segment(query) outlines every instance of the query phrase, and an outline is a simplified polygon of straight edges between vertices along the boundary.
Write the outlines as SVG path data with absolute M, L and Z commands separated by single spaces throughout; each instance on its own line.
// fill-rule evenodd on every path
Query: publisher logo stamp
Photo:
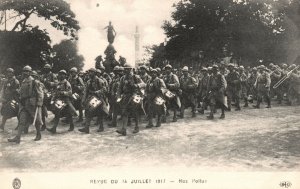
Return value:
M 284 181 L 280 182 L 279 186 L 283 188 L 290 188 L 292 185 L 292 183 L 288 181 Z
M 20 189 L 21 187 L 21 182 L 19 178 L 15 178 L 13 181 L 12 185 L 14 189 Z

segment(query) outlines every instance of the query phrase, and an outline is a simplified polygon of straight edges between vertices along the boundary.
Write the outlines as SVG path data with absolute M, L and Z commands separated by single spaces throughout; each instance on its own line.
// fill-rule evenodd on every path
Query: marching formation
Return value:
M 41 139 L 41 131 L 46 130 L 51 133 L 55 134 L 61 118 L 65 117 L 69 127 L 68 131 L 74 131 L 74 117 L 78 117 L 76 122 L 82 122 L 82 127 L 78 130 L 83 133 L 89 133 L 91 121 L 96 117 L 96 123 L 99 127 L 97 132 L 104 132 L 104 120 L 110 120 L 109 127 L 117 127 L 118 116 L 120 116 L 121 124 L 115 132 L 126 137 L 127 131 L 126 127 L 133 121 L 135 125 L 132 133 L 138 133 L 140 126 L 140 118 L 143 114 L 148 122 L 146 128 L 159 127 L 166 122 L 168 116 L 172 116 L 172 121 L 175 122 L 179 119 L 184 118 L 186 109 L 191 108 L 192 118 L 209 111 L 208 119 L 214 119 L 218 108 L 221 109 L 220 119 L 225 119 L 225 111 L 231 111 L 235 106 L 235 111 L 240 111 L 242 107 L 248 107 L 250 103 L 255 103 L 252 108 L 261 108 L 261 103 L 266 102 L 266 108 L 271 108 L 271 99 L 276 98 L 278 104 L 294 105 L 300 102 L 300 77 L 299 66 L 282 64 L 276 65 L 272 63 L 267 66 L 261 65 L 253 68 L 240 66 L 232 64 L 220 64 L 202 68 L 196 71 L 186 66 L 179 70 L 173 68 L 168 64 L 163 69 L 147 67 L 143 65 L 136 69 L 127 64 L 123 66 L 115 66 L 112 73 L 106 73 L 103 66 L 92 68 L 85 72 L 79 72 L 76 67 L 69 70 L 60 70 L 57 74 L 53 73 L 50 65 L 46 64 L 40 74 L 29 66 L 25 66 L 21 76 L 16 76 L 13 68 L 8 68 L 5 75 L 1 76 L 2 107 L 1 108 L 2 122 L 0 126 L 0 130 L 4 130 L 6 121 L 14 117 L 18 117 L 17 134 L 14 138 L 7 139 L 11 142 L 20 143 L 22 133 L 28 133 L 29 125 L 34 125 L 36 129 L 36 136 L 34 140 L 37 141 Z M 50 121 L 51 127 L 45 125 L 49 110 L 54 114 L 54 119 Z

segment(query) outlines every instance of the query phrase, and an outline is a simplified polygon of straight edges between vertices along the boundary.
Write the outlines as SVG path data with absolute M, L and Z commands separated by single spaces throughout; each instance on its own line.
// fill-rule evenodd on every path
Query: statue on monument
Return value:
M 113 25 L 112 24 L 110 20 L 108 27 L 107 25 L 104 29 L 107 29 L 107 38 L 109 43 L 112 44 L 113 44 L 116 34 L 117 34 L 115 30 L 114 29 Z

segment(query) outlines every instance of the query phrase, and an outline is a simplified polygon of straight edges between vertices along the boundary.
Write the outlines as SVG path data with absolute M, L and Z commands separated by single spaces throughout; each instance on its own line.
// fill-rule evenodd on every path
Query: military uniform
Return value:
M 98 117 L 99 128 L 98 128 L 97 132 L 101 132 L 104 131 L 103 122 L 103 116 L 106 114 L 104 113 L 108 114 L 108 103 L 106 99 L 107 88 L 106 84 L 104 80 L 95 75 L 90 78 L 90 79 L 87 83 L 86 94 L 85 105 L 86 119 L 85 123 L 85 127 L 81 129 L 79 129 L 80 132 L 89 133 L 89 131 L 90 123 L 93 117 L 96 116 Z M 90 103 L 91 103 L 91 99 L 95 97 L 102 102 L 101 103 L 100 105 L 96 107 L 92 107 Z M 92 68 L 90 72 L 95 72 Z
M 214 117 L 213 115 L 218 105 L 221 109 L 222 110 L 221 119 L 225 118 L 225 113 L 224 111 L 226 107 L 225 100 L 225 92 L 227 85 L 226 81 L 223 75 L 217 72 L 214 73 L 209 76 L 208 87 L 208 97 L 210 104 L 210 114 L 208 117 L 208 119 L 213 119 Z M 215 67 L 214 65 L 213 69 L 217 69 L 216 65 Z
M 65 77 L 64 79 L 60 80 L 55 91 L 54 92 L 53 99 L 52 99 L 54 103 L 54 106 L 58 99 L 65 103 L 65 107 L 58 109 L 54 107 L 52 109 L 53 113 L 55 114 L 54 123 L 53 127 L 51 129 L 47 129 L 49 132 L 56 133 L 56 129 L 58 125 L 59 121 L 62 116 L 66 116 L 68 121 L 69 121 L 70 127 L 68 130 L 69 131 L 73 131 L 74 129 L 74 125 L 72 116 L 75 115 L 77 115 L 76 110 L 73 105 L 72 102 L 72 89 L 71 85 L 67 80 Z M 58 73 L 60 74 L 64 74 L 66 77 L 66 71 L 62 70 Z
M 171 99 L 167 99 L 167 108 L 168 110 L 171 109 L 174 111 L 173 117 L 173 121 L 176 122 L 177 120 L 177 109 L 181 108 L 181 102 L 179 96 L 181 93 L 179 80 L 177 76 L 171 72 L 171 73 L 165 75 L 163 78 L 164 81 L 168 90 L 170 90 L 173 94 L 177 95 L 175 97 Z M 167 68 L 170 69 L 172 68 Z
M 149 122 L 147 128 L 149 128 L 153 126 L 153 122 L 152 120 L 155 113 L 157 116 L 157 122 L 156 127 L 160 127 L 161 125 L 161 116 L 165 114 L 166 108 L 164 99 L 163 94 L 163 90 L 167 88 L 166 87 L 164 81 L 157 76 L 155 78 L 148 80 L 146 87 L 146 90 L 145 90 L 148 107 L 148 114 Z M 156 73 L 154 74 L 157 74 L 157 69 L 156 71 L 155 69 L 151 71 Z
M 50 71 L 50 72 L 43 75 L 41 79 L 41 82 L 44 83 L 45 86 L 47 90 L 51 92 L 55 90 L 58 84 L 58 80 L 56 75 Z
M 198 101 L 201 102 L 202 102 L 200 113 L 202 113 L 203 114 L 205 109 L 207 108 L 208 102 L 207 94 L 208 94 L 207 88 L 208 86 L 209 76 L 207 72 L 207 71 L 206 67 L 205 69 L 202 70 L 205 71 L 205 72 L 201 78 L 199 79 L 198 88 Z
M 18 108 L 19 94 L 20 84 L 18 80 L 17 80 L 15 76 L 11 76 L 13 77 L 7 79 L 3 84 L 2 93 L 2 106 L 1 108 L 2 122 L 0 126 L 0 129 L 4 130 L 4 127 L 7 120 L 8 119 L 12 117 L 14 117 L 18 115 Z
M 244 71 L 244 69 L 242 69 L 240 73 L 241 90 L 241 99 L 243 99 L 245 104 L 244 103 L 244 107 L 248 107 L 248 93 L 249 89 L 248 80 L 248 76 Z
M 12 139 L 8 139 L 9 142 L 14 142 L 19 143 L 20 141 L 22 131 L 30 126 L 35 116 L 36 118 L 35 126 L 37 132 L 36 136 L 35 141 L 42 139 L 41 138 L 40 128 L 42 124 L 41 113 L 41 108 L 43 104 L 43 100 L 44 96 L 43 90 L 40 84 L 40 82 L 36 81 L 31 77 L 29 73 L 31 72 L 31 67 L 27 66 L 23 67 L 23 71 L 27 73 L 27 75 L 24 79 L 21 84 L 20 91 L 20 95 L 19 116 L 18 129 L 18 133 L 16 137 Z
M 120 84 L 121 76 L 120 74 L 116 74 L 112 79 L 112 81 L 110 87 L 110 101 L 112 117 L 112 121 L 111 125 L 112 127 L 116 127 L 117 123 L 117 116 L 121 114 L 121 109 L 120 104 L 116 102 L 117 100 L 117 95 L 118 89 Z M 123 71 L 119 69 L 119 66 L 117 71 Z
M 241 84 L 240 77 L 239 73 L 234 70 L 233 70 L 229 72 L 226 78 L 227 84 L 228 84 L 226 92 L 227 93 L 228 101 L 228 109 L 231 110 L 231 104 L 233 100 L 235 102 L 236 110 L 240 110 L 240 96 Z
M 74 95 L 76 99 L 73 98 L 73 101 L 75 108 L 79 110 L 79 120 L 77 121 L 82 121 L 83 119 L 83 107 L 82 105 L 83 101 L 82 101 L 85 90 L 85 85 L 82 79 L 82 78 L 77 75 L 73 76 L 71 75 L 68 80 L 70 82 L 73 94 L 73 97 Z
M 117 131 L 119 134 L 126 135 L 126 130 L 125 126 L 127 126 L 128 120 L 128 116 L 131 115 L 136 118 L 135 119 L 135 128 L 134 133 L 140 132 L 139 131 L 139 109 L 143 107 L 143 103 L 141 98 L 138 102 L 134 102 L 134 97 L 139 97 L 135 95 L 143 96 L 142 95 L 141 90 L 145 88 L 145 84 L 138 75 L 135 75 L 131 72 L 132 73 L 128 73 L 121 77 L 117 96 L 121 99 L 120 102 L 121 106 L 122 120 L 122 129 Z M 130 65 L 125 64 L 124 68 L 127 69 L 131 69 Z
M 187 107 L 191 106 L 192 110 L 192 117 L 194 117 L 196 116 L 195 111 L 196 113 L 196 103 L 197 105 L 196 94 L 197 82 L 195 78 L 189 75 L 182 75 L 180 79 L 180 87 L 182 91 L 181 98 L 181 104 L 182 102 L 180 117 L 183 118 L 184 116 L 184 111 Z M 188 70 L 184 68 L 183 67 L 183 71 L 187 72 Z
M 268 105 L 267 108 L 269 108 L 271 107 L 270 92 L 271 79 L 269 74 L 267 72 L 263 71 L 264 72 L 259 73 L 257 77 L 255 85 L 257 90 L 257 105 L 253 107 L 258 108 L 260 108 L 260 103 L 262 102 L 263 96 L 266 100 Z M 259 68 L 260 70 L 264 70 L 265 68 L 264 66 L 260 66 Z

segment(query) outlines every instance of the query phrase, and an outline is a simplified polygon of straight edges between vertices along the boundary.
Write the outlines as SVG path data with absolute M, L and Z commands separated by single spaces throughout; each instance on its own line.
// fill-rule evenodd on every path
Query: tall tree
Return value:
M 228 52 L 232 52 L 236 58 L 241 59 L 243 63 L 255 63 L 259 59 L 263 59 L 269 61 L 283 61 L 285 58 L 285 51 L 279 48 L 282 41 L 284 32 L 282 29 L 281 15 L 275 14 L 272 11 L 277 1 L 273 0 L 260 1 L 254 0 L 242 0 L 238 1 L 232 0 L 182 0 L 174 5 L 175 10 L 172 14 L 172 21 L 165 21 L 162 27 L 169 39 L 166 48 L 167 58 L 171 60 L 180 60 L 191 59 L 195 52 L 203 51 L 204 59 L 210 60 L 224 57 L 224 47 Z
M 51 40 L 46 30 L 40 30 L 38 26 L 33 26 L 28 24 L 28 20 L 34 15 L 42 19 L 50 21 L 51 25 L 55 28 L 62 31 L 65 35 L 77 40 L 77 32 L 80 28 L 74 14 L 70 8 L 69 4 L 63 0 L 2 0 L 0 3 L 0 11 L 9 11 L 11 16 L 6 19 L 8 20 L 15 19 L 13 27 L 8 31 L 0 33 L 0 62 L 1 68 L 11 66 L 18 70 L 25 64 L 30 65 L 35 68 L 40 69 L 45 63 L 49 63 L 51 58 Z M 0 21 L 4 22 L 7 20 L 0 19 Z
M 53 56 L 52 60 L 53 68 L 54 71 L 58 71 L 62 69 L 68 70 L 73 67 L 77 67 L 79 69 L 77 70 L 82 70 L 83 66 L 84 66 L 83 62 L 84 60 L 83 56 L 79 55 L 78 53 L 77 46 L 75 41 L 68 40 L 64 40 L 60 42 L 60 43 L 53 46 Z

